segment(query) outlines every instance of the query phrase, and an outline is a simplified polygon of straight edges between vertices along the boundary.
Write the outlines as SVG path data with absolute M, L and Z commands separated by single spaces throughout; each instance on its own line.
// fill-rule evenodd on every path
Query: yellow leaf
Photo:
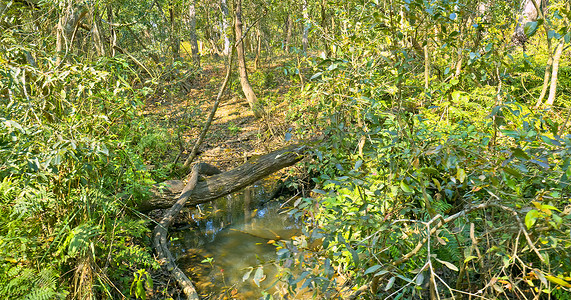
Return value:
M 545 275 L 545 279 L 546 278 L 553 283 L 560 285 L 567 288 L 571 288 L 571 284 L 560 278 L 553 276 L 549 275 Z

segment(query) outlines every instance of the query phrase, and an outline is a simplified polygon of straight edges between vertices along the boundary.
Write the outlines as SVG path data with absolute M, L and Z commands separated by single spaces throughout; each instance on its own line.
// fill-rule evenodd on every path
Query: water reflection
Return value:
M 205 204 L 190 212 L 189 217 L 194 221 L 187 229 L 170 234 L 174 238 L 170 250 L 178 259 L 179 265 L 194 282 L 201 296 L 213 299 L 231 298 L 236 299 L 255 299 L 261 296 L 264 289 L 273 292 L 275 282 L 276 269 L 272 262 L 276 257 L 275 248 L 271 243 L 283 239 L 288 239 L 299 232 L 299 225 L 284 213 L 280 201 L 267 201 L 274 187 L 266 183 L 261 183 L 233 195 Z M 265 276 L 259 287 L 253 281 L 255 271 L 259 266 L 263 266 Z M 249 270 L 253 270 L 247 280 L 243 281 L 243 277 Z

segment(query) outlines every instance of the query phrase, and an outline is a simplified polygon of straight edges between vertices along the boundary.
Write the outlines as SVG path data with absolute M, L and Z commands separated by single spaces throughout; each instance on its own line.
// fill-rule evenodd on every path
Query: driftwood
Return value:
M 181 197 L 188 197 L 185 206 L 191 206 L 208 202 L 240 190 L 273 173 L 283 168 L 293 165 L 302 159 L 304 153 L 308 148 L 308 146 L 299 144 L 290 146 L 250 160 L 244 164 L 234 169 L 208 178 L 204 181 L 198 182 L 193 189 L 184 188 L 184 184 L 180 181 L 172 180 L 162 183 L 163 188 L 161 192 L 158 188 L 153 191 L 154 195 L 151 199 L 138 203 L 136 206 L 139 211 L 146 212 L 155 209 L 159 209 L 170 208 L 176 202 L 178 194 L 182 192 Z
M 192 283 L 192 282 L 176 264 L 174 258 L 168 248 L 167 236 L 168 234 L 168 229 L 177 215 L 184 206 L 190 194 L 188 192 L 193 190 L 197 186 L 199 173 L 210 175 L 220 173 L 218 169 L 210 165 L 203 163 L 199 163 L 194 166 L 192 170 L 189 182 L 184 188 L 174 205 L 168 210 L 163 218 L 153 231 L 153 243 L 159 257 L 161 264 L 166 266 L 167 269 L 179 284 L 182 288 L 188 300 L 199 300 L 198 294 Z

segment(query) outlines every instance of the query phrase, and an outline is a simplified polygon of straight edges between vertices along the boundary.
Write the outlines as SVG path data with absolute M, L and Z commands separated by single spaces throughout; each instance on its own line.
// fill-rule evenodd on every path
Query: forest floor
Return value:
M 224 93 L 210 128 L 199 150 L 199 154 L 195 161 L 205 162 L 216 166 L 223 170 L 228 170 L 241 164 L 251 157 L 265 154 L 280 148 L 287 144 L 284 137 L 287 130 L 292 126 L 286 119 L 285 105 L 279 105 L 270 112 L 266 111 L 266 115 L 262 118 L 255 118 L 241 91 L 238 78 L 234 75 Z M 147 101 L 144 111 L 145 116 L 159 123 L 180 141 L 179 149 L 172 149 L 174 155 L 181 151 L 178 163 L 184 163 L 202 130 L 215 101 L 226 72 L 225 67 L 221 61 L 216 64 L 206 64 L 199 77 L 192 82 L 190 91 L 185 95 L 180 95 L 169 97 L 163 97 Z M 257 92 L 259 98 L 271 99 L 275 103 L 284 103 L 279 98 L 292 88 L 288 81 L 279 81 L 271 87 Z M 273 65 L 268 67 L 263 71 L 278 72 L 279 65 Z

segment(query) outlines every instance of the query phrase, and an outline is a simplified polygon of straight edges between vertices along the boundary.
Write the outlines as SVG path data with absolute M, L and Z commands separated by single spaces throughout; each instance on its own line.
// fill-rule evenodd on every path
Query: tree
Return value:
M 228 18 L 229 14 L 227 5 L 226 0 L 220 0 L 220 8 L 222 12 L 221 25 L 221 34 L 224 40 L 224 45 L 223 54 L 227 56 L 228 55 L 229 55 L 231 50 L 230 45 L 230 40 L 228 36 L 228 32 L 227 31 L 229 26 L 228 22 Z
M 191 0 L 189 4 L 189 17 L 190 43 L 191 47 L 192 57 L 197 66 L 200 66 L 200 55 L 198 52 L 198 47 L 196 31 L 196 16 L 195 1 Z
M 247 71 L 245 58 L 244 51 L 244 37 L 242 29 L 242 5 L 241 0 L 237 0 L 235 4 L 235 28 L 236 46 L 239 70 L 239 74 L 241 85 L 247 101 L 251 108 L 253 112 L 255 117 L 259 118 L 262 117 L 264 111 L 249 81 Z

